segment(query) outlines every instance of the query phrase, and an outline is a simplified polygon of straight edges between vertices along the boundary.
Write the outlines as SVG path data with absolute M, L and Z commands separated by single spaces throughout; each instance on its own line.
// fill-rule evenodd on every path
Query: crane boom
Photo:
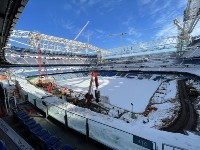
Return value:
M 191 40 L 192 39 L 191 34 L 199 20 L 200 20 L 200 1 L 198 0 L 188 0 L 187 6 L 184 12 L 183 22 L 182 26 L 180 23 L 177 18 L 174 20 L 174 24 L 177 26 L 179 34 L 178 36 L 177 49 L 177 56 L 179 57 L 183 54 Z
M 83 31 L 87 26 L 88 25 L 90 21 L 87 21 L 87 22 L 84 27 L 83 27 L 79 33 L 74 39 L 74 40 L 78 40 L 77 39 Z

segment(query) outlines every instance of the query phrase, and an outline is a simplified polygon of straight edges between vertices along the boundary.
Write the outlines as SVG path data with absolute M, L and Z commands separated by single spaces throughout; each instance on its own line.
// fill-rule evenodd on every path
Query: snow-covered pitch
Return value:
M 148 104 L 151 97 L 158 87 L 160 85 L 161 81 L 155 81 L 148 79 L 144 79 L 140 80 L 136 78 L 124 78 L 118 77 L 112 76 L 114 77 L 99 77 L 99 89 L 101 93 L 101 95 L 106 96 L 108 96 L 111 104 L 118 107 L 131 111 L 132 111 L 132 107 L 131 102 L 133 105 L 133 112 L 137 113 L 141 113 L 145 111 L 145 109 Z M 90 77 L 80 77 L 82 78 L 78 78 L 68 79 L 56 81 L 56 84 L 61 86 L 63 87 L 67 87 L 74 90 L 78 92 L 87 93 L 90 82 Z M 95 89 L 95 86 L 93 86 L 93 89 Z

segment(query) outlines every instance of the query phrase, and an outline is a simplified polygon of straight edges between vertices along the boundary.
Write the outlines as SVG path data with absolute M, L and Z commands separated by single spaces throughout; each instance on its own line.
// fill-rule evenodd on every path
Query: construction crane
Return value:
M 125 32 L 120 32 L 122 33 L 115 34 L 111 34 L 108 36 L 120 36 L 120 49 L 122 46 L 123 35 L 129 34 Z M 121 52 L 121 58 L 122 56 L 122 49 L 120 50 Z
M 74 41 L 76 41 L 83 31 L 87 26 L 90 23 L 90 21 L 87 21 L 87 22 L 84 26 L 80 31 L 77 36 L 74 38 Z M 88 52 L 88 45 L 89 45 L 89 42 L 87 43 L 87 45 L 86 45 L 86 54 Z M 89 37 L 88 38 L 89 38 Z M 89 40 L 88 40 L 89 41 Z
M 188 0 L 187 6 L 184 12 L 183 23 L 183 25 L 180 23 L 178 19 L 176 19 L 175 18 L 174 23 L 177 27 L 178 31 L 177 51 L 177 55 L 178 57 L 182 55 L 180 54 L 183 54 L 186 49 L 186 48 L 189 44 L 191 42 L 192 38 L 191 34 L 200 18 L 200 0 Z
M 122 47 L 123 43 L 122 45 L 123 35 L 129 34 L 125 32 L 120 32 L 122 33 L 114 34 L 109 34 L 109 36 L 120 36 L 120 47 Z
M 87 21 L 87 22 L 84 26 L 80 31 L 76 37 L 74 38 L 75 42 L 77 39 L 81 34 L 85 28 L 86 28 L 90 21 Z
M 41 55 L 40 40 L 41 40 L 39 34 L 37 35 L 34 37 L 33 37 L 35 42 L 34 45 L 34 49 L 35 47 L 38 51 L 37 64 L 38 62 L 38 80 L 36 84 L 37 86 L 41 87 L 46 86 L 46 85 L 48 82 L 47 76 L 48 76 L 47 70 L 45 64 L 45 62 L 42 62 Z M 45 73 L 45 83 L 46 81 L 45 85 L 43 82 L 43 78 L 42 80 L 43 76 L 42 69 L 44 69 Z

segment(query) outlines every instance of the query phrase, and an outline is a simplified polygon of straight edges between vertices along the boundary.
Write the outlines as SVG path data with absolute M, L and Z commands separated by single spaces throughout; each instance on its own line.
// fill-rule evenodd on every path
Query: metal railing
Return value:
M 162 150 L 165 150 L 166 147 L 166 150 L 170 149 L 171 150 L 188 150 L 186 149 L 175 146 L 163 143 L 162 144 Z
M 32 94 L 28 93 L 28 100 L 36 107 L 45 112 L 46 116 L 46 117 L 50 116 L 65 125 L 66 128 L 70 128 L 83 134 L 87 137 L 85 138 L 90 138 L 110 148 L 115 149 L 138 149 L 143 150 L 149 149 L 154 150 L 158 150 L 158 146 L 157 146 L 156 142 L 151 141 L 138 136 L 128 132 L 122 130 L 101 122 L 76 113 L 69 110 L 73 107 L 70 107 L 69 109 L 69 105 L 72 106 L 72 104 L 66 104 L 65 102 L 65 108 L 61 108 L 61 107 L 51 103 L 46 102 Z M 162 144 L 162 150 L 186 150 L 186 149 L 179 147 L 163 143 Z

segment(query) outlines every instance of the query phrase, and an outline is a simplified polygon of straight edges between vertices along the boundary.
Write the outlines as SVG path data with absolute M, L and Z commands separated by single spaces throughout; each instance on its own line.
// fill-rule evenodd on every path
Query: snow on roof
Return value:
M 187 58 L 200 57 L 200 48 L 197 48 L 193 50 L 190 50 L 184 53 L 181 57 L 182 58 Z

